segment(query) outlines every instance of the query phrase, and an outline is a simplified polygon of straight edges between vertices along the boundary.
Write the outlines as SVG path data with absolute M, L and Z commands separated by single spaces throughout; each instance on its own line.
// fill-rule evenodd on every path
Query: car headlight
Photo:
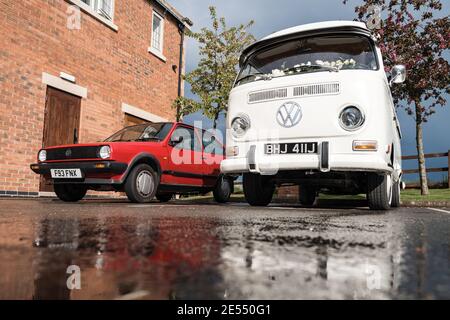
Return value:
M 231 127 L 231 131 L 233 136 L 237 138 L 241 137 L 247 132 L 250 127 L 250 120 L 248 116 L 246 115 L 242 115 L 242 114 L 232 120 Z
M 38 158 L 40 162 L 43 162 L 47 160 L 47 154 L 46 150 L 40 150 L 38 154 Z
M 344 109 L 339 116 L 340 124 L 345 130 L 352 131 L 357 129 L 361 127 L 364 123 L 365 119 L 363 113 L 357 107 L 353 106 L 349 106 L 345 108 Z
M 98 153 L 100 158 L 105 159 L 110 158 L 111 154 L 111 150 L 109 146 L 102 146 L 99 150 L 99 152 Z

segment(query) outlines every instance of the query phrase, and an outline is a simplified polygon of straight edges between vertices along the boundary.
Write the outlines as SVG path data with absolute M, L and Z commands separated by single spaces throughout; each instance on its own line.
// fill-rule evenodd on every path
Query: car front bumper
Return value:
M 47 163 L 31 164 L 30 167 L 33 172 L 49 177 L 51 176 L 51 169 L 80 169 L 83 175 L 83 179 L 52 179 L 54 183 L 72 183 L 95 184 L 119 184 L 123 180 L 114 178 L 121 175 L 126 172 L 128 165 L 124 163 L 112 161 L 96 161 L 92 162 L 63 162 Z

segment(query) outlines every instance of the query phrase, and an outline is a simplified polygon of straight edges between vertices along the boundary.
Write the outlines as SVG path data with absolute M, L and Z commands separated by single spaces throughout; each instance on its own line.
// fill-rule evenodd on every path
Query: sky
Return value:
M 251 20 L 256 21 L 250 31 L 258 39 L 277 31 L 290 27 L 303 24 L 331 20 L 353 20 L 356 16 L 354 12 L 354 7 L 361 2 L 357 0 L 349 0 L 348 5 L 343 5 L 341 0 L 215 0 L 167 0 L 185 16 L 189 17 L 194 23 L 193 30 L 197 31 L 204 27 L 210 27 L 209 6 L 215 6 L 219 16 L 225 17 L 228 25 L 234 25 L 245 24 Z M 447 152 L 450 148 L 450 97 L 447 97 L 448 102 L 446 107 L 442 108 L 438 107 L 436 113 L 431 117 L 429 122 L 424 124 L 424 139 L 425 153 Z M 403 133 L 402 146 L 403 155 L 411 155 L 416 154 L 415 130 L 415 120 L 404 111 L 399 109 L 398 114 Z M 186 71 L 188 72 L 194 69 L 199 61 L 198 45 L 190 38 L 187 43 L 186 54 Z M 206 128 L 211 127 L 211 122 L 199 114 L 194 114 L 185 118 L 185 122 L 192 123 L 196 120 L 202 119 Z M 432 167 L 442 167 L 447 166 L 447 158 L 427 160 L 427 166 Z M 405 161 L 402 166 L 406 169 L 412 169 L 417 167 L 416 161 Z M 444 0 L 442 14 L 450 14 L 450 4 Z M 429 176 L 435 180 L 441 180 L 446 173 L 436 173 Z M 413 175 L 408 175 L 405 180 L 414 180 L 418 177 Z M 193 97 L 187 85 L 186 90 L 186 96 Z M 224 120 L 222 116 L 219 127 L 224 128 Z

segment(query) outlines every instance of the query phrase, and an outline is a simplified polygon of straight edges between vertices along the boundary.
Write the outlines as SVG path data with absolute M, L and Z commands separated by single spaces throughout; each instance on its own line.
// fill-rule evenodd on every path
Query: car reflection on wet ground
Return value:
M 6 199 L 0 201 L 0 299 L 324 299 L 381 299 L 404 298 L 433 299 L 450 298 L 450 210 L 446 209 L 440 212 L 424 208 L 403 208 L 388 212 L 372 212 L 365 208 L 304 208 L 292 206 L 272 206 L 268 208 L 254 208 L 238 203 L 227 205 L 177 203 L 137 205 L 125 202 L 109 200 L 87 200 L 74 205 L 52 200 L 34 200 Z M 80 267 L 80 290 L 69 290 L 67 268 L 74 265 Z

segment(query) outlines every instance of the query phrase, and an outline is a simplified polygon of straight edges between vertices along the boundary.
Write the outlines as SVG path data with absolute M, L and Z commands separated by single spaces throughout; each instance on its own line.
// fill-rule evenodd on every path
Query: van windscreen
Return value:
M 240 72 L 236 82 L 236 86 L 255 81 L 270 78 L 286 76 L 302 73 L 326 71 L 355 70 L 378 70 L 379 67 L 377 61 L 374 47 L 367 37 L 355 35 L 332 35 L 328 36 L 318 36 L 287 41 L 256 52 L 248 58 Z

